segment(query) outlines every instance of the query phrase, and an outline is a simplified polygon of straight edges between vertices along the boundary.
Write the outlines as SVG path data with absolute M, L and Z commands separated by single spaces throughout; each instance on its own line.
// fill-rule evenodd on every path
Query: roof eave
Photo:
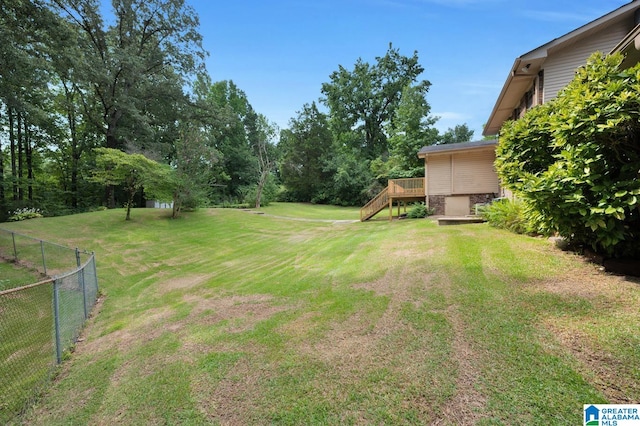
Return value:
M 520 69 L 522 64 L 529 62 L 539 62 L 541 69 L 550 51 L 554 51 L 574 42 L 582 37 L 600 29 L 603 26 L 608 25 L 622 15 L 638 9 L 640 2 L 637 0 L 633 0 L 627 4 L 568 33 L 536 48 L 522 55 L 516 59 L 504 85 L 483 131 L 484 136 L 496 135 L 499 131 L 505 121 L 509 119 L 514 106 L 511 102 L 513 97 L 518 99 L 515 102 L 519 101 L 528 89 L 526 87 L 514 95 L 509 96 L 512 90 L 514 74 L 514 71 Z

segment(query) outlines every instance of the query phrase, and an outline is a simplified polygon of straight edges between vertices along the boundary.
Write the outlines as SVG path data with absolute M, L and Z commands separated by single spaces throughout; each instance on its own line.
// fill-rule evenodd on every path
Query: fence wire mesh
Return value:
M 18 270 L 25 269 L 27 276 L 43 278 L 39 282 L 25 286 L 17 283 L 26 279 L 18 274 L 12 273 L 10 278 L 5 278 L 10 274 L 0 275 L 0 425 L 14 420 L 47 385 L 66 351 L 74 345 L 84 324 L 97 300 L 98 284 L 94 254 L 63 247 L 6 231 L 0 229 L 0 257 L 24 268 L 11 267 Z M 63 270 L 68 272 L 53 274 Z

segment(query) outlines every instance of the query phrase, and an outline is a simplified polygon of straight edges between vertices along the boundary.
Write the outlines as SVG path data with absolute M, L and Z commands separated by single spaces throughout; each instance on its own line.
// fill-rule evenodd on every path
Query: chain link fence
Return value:
M 14 274 L 5 279 L 0 275 L 0 310 L 0 424 L 5 424 L 16 418 L 40 392 L 46 388 L 58 364 L 62 362 L 66 352 L 74 345 L 84 324 L 97 300 L 98 284 L 94 254 L 46 242 L 8 231 L 0 229 L 0 261 L 14 263 L 10 266 L 25 272 L 18 280 Z M 27 285 L 19 285 L 29 273 L 31 277 L 40 277 L 41 281 Z

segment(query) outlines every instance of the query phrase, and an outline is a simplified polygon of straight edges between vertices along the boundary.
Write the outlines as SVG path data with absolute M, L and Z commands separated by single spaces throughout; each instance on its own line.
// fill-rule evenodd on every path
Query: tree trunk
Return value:
M 261 204 L 261 199 L 262 193 L 268 177 L 269 171 L 267 170 L 261 173 L 259 181 L 257 186 L 256 199 L 256 203 L 255 208 L 260 208 Z
M 176 219 L 178 218 L 180 213 L 181 207 L 180 197 L 178 193 L 176 192 L 173 197 L 172 215 L 172 219 Z
M 0 219 L 4 213 L 5 198 L 4 185 L 4 157 L 2 147 L 2 140 L 0 137 L 0 210 Z
M 28 124 L 26 118 L 24 121 L 24 141 L 26 158 L 27 166 L 27 177 L 28 199 L 29 201 L 33 201 L 33 183 L 34 179 L 33 166 L 33 158 L 32 153 L 33 149 L 31 141 L 31 135 Z
M 17 171 L 16 152 L 16 145 L 14 124 L 14 109 L 10 107 L 8 109 L 9 127 L 11 167 L 12 189 L 12 193 L 13 201 L 18 201 Z
M 119 142 L 116 137 L 115 133 L 116 131 L 117 123 L 121 115 L 116 112 L 111 114 L 109 121 L 108 119 L 106 134 L 106 148 L 120 149 Z M 111 209 L 115 208 L 115 190 L 113 185 L 109 185 L 106 189 L 105 195 L 106 199 L 106 203 L 107 207 Z
M 77 210 L 78 206 L 78 171 L 80 155 L 78 154 L 75 145 L 72 149 L 71 176 L 70 178 L 71 204 L 74 210 Z
M 71 205 L 75 211 L 78 207 L 78 172 L 80 159 L 82 151 L 77 137 L 76 116 L 74 102 L 75 101 L 73 92 L 69 90 L 66 84 L 63 84 L 67 100 L 67 118 L 69 127 L 71 143 L 71 162 L 70 181 Z
M 23 146 L 22 121 L 22 113 L 19 112 L 17 115 L 17 149 L 18 171 L 18 178 L 17 182 L 18 192 L 18 200 L 22 201 L 24 199 L 23 184 L 23 170 L 24 166 L 23 161 Z

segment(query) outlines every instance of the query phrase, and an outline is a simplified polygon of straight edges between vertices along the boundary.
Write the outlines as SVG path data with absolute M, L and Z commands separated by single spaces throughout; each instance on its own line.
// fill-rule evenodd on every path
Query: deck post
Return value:
M 389 221 L 392 221 L 393 205 L 393 198 L 389 198 Z

